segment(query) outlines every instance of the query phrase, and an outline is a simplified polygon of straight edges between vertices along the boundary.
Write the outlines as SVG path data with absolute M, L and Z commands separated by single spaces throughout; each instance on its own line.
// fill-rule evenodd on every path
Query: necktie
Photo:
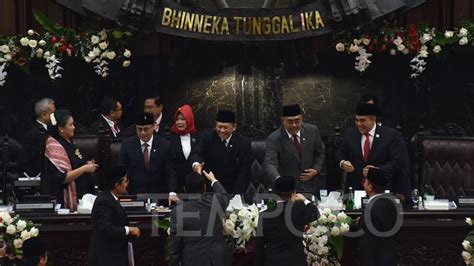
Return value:
M 295 133 L 295 135 L 293 135 L 293 142 L 298 155 L 299 156 L 301 156 L 301 145 L 299 141 L 298 137 Z
M 114 127 L 113 125 L 115 132 L 115 133 L 119 133 L 120 131 L 120 130 L 117 123 L 115 121 L 114 123 Z
M 148 169 L 149 169 L 149 151 L 148 146 L 150 146 L 146 143 L 144 143 L 143 146 L 144 147 L 143 152 L 145 168 Z
M 223 139 L 222 142 L 223 143 L 226 148 L 227 146 L 227 140 L 225 139 Z
M 365 142 L 364 143 L 363 149 L 364 153 L 363 156 L 364 154 L 364 161 L 367 161 L 369 156 L 370 150 L 370 134 L 366 133 L 367 134 L 364 134 L 366 138 Z

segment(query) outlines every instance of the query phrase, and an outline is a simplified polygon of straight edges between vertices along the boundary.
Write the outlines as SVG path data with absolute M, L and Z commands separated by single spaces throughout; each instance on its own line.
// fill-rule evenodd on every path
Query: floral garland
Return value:
M 427 69 L 427 60 L 431 54 L 438 56 L 449 48 L 457 45 L 461 46 L 465 46 L 470 43 L 474 44 L 473 42 L 474 22 L 464 22 L 460 28 L 449 31 L 440 31 L 435 28 L 423 26 L 419 27 L 411 23 L 408 28 L 402 27 L 389 27 L 385 22 L 385 25 L 375 30 L 374 33 L 365 33 L 355 36 L 340 36 L 336 37 L 335 49 L 339 52 L 345 52 L 349 54 L 357 54 L 355 68 L 358 72 L 364 72 L 372 63 L 369 59 L 375 53 L 383 54 L 388 53 L 393 56 L 400 55 L 412 55 L 413 57 L 410 62 L 411 74 L 411 78 L 417 78 Z
M 472 246 L 474 245 L 474 230 L 471 230 L 468 234 L 465 239 L 462 243 L 463 249 L 462 254 L 461 254 L 466 265 L 474 265 L 474 257 L 473 259 L 474 254 L 474 250 Z M 472 227 L 473 226 L 473 222 L 471 218 L 467 217 L 465 221 L 468 225 Z
M 326 208 L 321 212 L 321 216 L 318 220 L 311 223 L 309 228 L 304 235 L 303 243 L 307 257 L 308 265 L 314 266 L 319 265 L 340 265 L 339 261 L 342 257 L 343 235 L 349 231 L 352 219 L 343 212 L 336 213 L 327 208 Z
M 226 214 L 223 222 L 224 232 L 224 236 L 232 251 L 235 252 L 246 251 L 246 246 L 249 241 L 256 235 L 256 229 L 258 224 L 259 214 L 259 210 L 254 203 L 253 205 L 245 206 L 240 209 L 235 209 L 229 206 L 226 211 Z
M 4 247 L 0 247 L 0 252 L 1 256 L 6 255 L 11 259 L 22 258 L 22 250 L 23 242 L 31 238 L 39 236 L 39 230 L 37 229 L 32 221 L 21 219 L 19 214 L 12 218 L 8 212 L 0 212 L 0 238 L 4 243 Z
M 79 58 L 85 62 L 92 65 L 95 71 L 100 77 L 105 78 L 109 75 L 110 69 L 109 65 L 113 62 L 119 62 L 124 67 L 128 67 L 131 63 L 131 52 L 126 47 L 133 33 L 126 31 L 111 30 L 89 31 L 77 32 L 73 29 L 63 27 L 60 25 L 50 23 L 44 15 L 39 12 L 35 12 L 35 19 L 43 26 L 46 31 L 43 35 L 31 29 L 29 29 L 26 36 L 0 37 L 0 86 L 4 86 L 6 82 L 7 72 L 8 65 L 17 65 L 28 73 L 29 71 L 28 67 L 31 62 L 36 59 L 44 59 L 46 62 L 45 66 L 52 81 L 62 78 L 62 69 L 61 64 L 65 57 L 74 57 Z

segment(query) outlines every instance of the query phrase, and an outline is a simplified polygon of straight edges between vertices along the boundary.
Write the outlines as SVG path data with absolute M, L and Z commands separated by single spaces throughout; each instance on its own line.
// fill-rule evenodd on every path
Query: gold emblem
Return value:
M 82 155 L 79 150 L 80 149 L 76 148 L 75 153 L 75 154 L 79 159 L 83 159 Z

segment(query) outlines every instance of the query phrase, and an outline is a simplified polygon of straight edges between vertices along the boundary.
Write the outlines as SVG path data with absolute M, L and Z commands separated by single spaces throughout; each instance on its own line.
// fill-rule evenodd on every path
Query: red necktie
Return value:
M 370 150 L 370 134 L 366 133 L 367 134 L 363 134 L 366 136 L 366 140 L 365 140 L 363 148 L 364 152 L 364 161 L 367 161 L 369 156 Z
M 114 123 L 114 127 L 113 125 L 115 132 L 115 133 L 119 133 L 120 131 L 120 130 L 117 123 L 115 121 Z
M 293 135 L 293 142 L 294 144 L 298 155 L 301 156 L 301 145 L 299 141 L 298 137 L 295 133 L 295 135 Z
M 145 168 L 148 169 L 149 169 L 149 153 L 148 146 L 150 146 L 146 143 L 144 143 L 143 146 L 144 147 L 143 152 Z

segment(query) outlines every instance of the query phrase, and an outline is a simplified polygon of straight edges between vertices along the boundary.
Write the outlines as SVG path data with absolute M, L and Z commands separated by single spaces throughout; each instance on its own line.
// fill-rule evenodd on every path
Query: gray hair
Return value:
M 36 102 L 35 107 L 35 113 L 38 118 L 41 114 L 41 113 L 46 112 L 49 110 L 49 105 L 55 103 L 53 99 L 49 98 L 44 98 Z

